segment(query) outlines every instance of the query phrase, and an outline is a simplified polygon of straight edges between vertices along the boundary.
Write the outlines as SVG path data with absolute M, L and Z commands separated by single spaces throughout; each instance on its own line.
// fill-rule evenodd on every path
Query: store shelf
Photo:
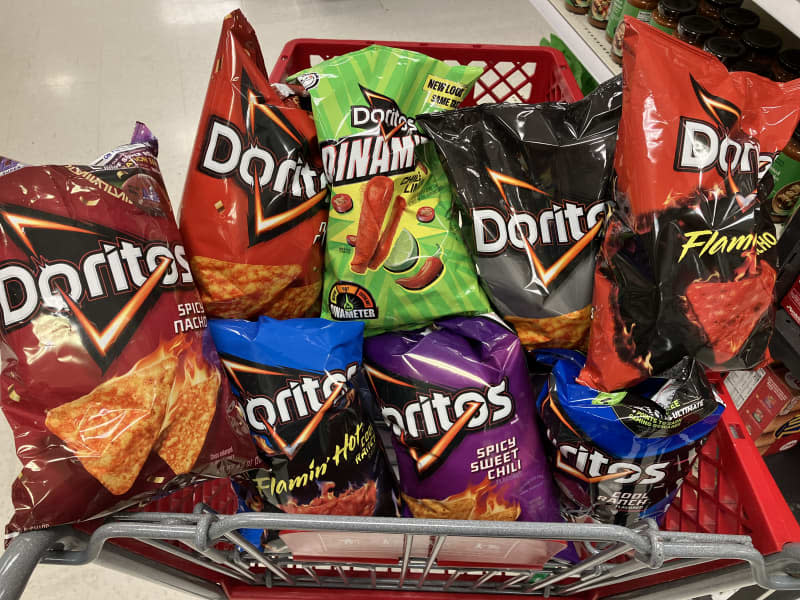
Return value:
M 610 43 L 606 41 L 604 31 L 590 25 L 586 15 L 576 15 L 566 10 L 563 0 L 530 0 L 535 9 L 542 15 L 555 34 L 560 37 L 598 82 L 604 81 L 621 72 L 621 67 L 612 61 L 610 54 Z M 774 3 L 781 3 L 787 0 L 773 0 Z
M 795 38 L 800 37 L 800 0 L 752 0 L 752 3 L 779 23 L 791 33 Z
M 606 41 L 604 31 L 591 26 L 586 15 L 576 15 L 565 8 L 563 0 L 529 0 L 535 9 L 542 15 L 550 27 L 574 53 L 599 83 L 621 72 L 621 67 L 613 62 L 610 57 L 610 44 Z M 763 26 L 776 32 L 784 39 L 784 47 L 800 47 L 800 0 L 748 0 L 743 4 L 761 15 Z

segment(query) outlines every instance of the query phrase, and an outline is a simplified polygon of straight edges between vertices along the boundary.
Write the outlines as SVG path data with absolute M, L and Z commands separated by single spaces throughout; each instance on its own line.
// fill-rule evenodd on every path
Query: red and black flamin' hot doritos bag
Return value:
M 633 19 L 626 19 L 623 107 L 615 160 L 618 208 L 611 214 L 595 272 L 594 306 L 588 361 L 578 381 L 593 388 L 609 391 L 627 387 L 675 365 L 686 354 L 715 370 L 749 369 L 763 361 L 773 327 L 772 293 L 776 274 L 775 231 L 757 199 L 757 186 L 777 153 L 788 141 L 800 115 L 800 80 L 781 85 L 748 72 L 729 73 L 717 59 Z
M 225 17 L 185 186 L 181 214 L 181 229 L 201 296 L 209 317 L 248 318 L 266 315 L 281 319 L 319 315 L 325 226 L 327 221 L 326 184 L 319 162 L 315 128 L 310 113 L 302 109 L 288 85 L 270 85 L 256 34 L 239 9 Z
M 16 511 L 7 529 L 8 534 L 101 516 L 204 478 L 231 475 L 253 465 L 257 458 L 243 418 L 225 380 L 156 162 L 157 143 L 145 126 L 138 123 L 131 143 L 106 154 L 90 166 L 25 166 L 0 157 L 0 405 L 12 428 L 23 469 L 11 490 Z

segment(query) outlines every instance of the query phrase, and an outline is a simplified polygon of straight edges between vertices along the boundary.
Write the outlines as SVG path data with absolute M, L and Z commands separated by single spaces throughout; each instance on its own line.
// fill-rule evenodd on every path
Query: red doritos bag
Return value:
M 326 183 L 320 167 L 315 128 L 310 113 L 300 107 L 297 95 L 304 91 L 281 84 L 270 85 L 256 34 L 239 9 L 225 17 L 185 186 L 181 214 L 181 227 L 191 264 L 208 315 L 227 318 L 247 318 L 265 315 L 280 319 L 319 315 L 324 237 L 327 218 Z
M 610 391 L 629 386 L 672 367 L 686 354 L 715 370 L 750 369 L 763 361 L 773 327 L 772 295 L 776 272 L 775 229 L 757 198 L 757 185 L 796 126 L 800 109 L 800 80 L 781 85 L 747 72 L 729 73 L 717 59 L 634 19 L 626 19 L 623 110 L 615 161 L 617 176 L 617 208 L 608 216 L 606 236 L 597 262 L 588 361 L 578 381 L 593 388 Z
M 15 515 L 8 527 L 8 534 L 102 516 L 204 478 L 231 476 L 258 461 L 245 422 L 225 380 L 156 162 L 156 142 L 147 128 L 138 123 L 131 143 L 111 151 L 89 166 L 25 166 L 0 157 L 0 405 L 13 431 L 22 472 L 12 486 Z

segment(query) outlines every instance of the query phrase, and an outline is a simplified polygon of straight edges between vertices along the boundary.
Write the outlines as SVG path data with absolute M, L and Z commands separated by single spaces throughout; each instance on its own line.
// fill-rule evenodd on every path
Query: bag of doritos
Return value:
M 341 515 L 394 516 L 398 514 L 396 482 L 380 439 L 365 413 L 355 380 L 361 367 L 363 323 L 335 323 L 321 319 L 298 319 L 278 321 L 263 316 L 256 322 L 237 320 L 210 320 L 209 325 L 234 393 L 238 397 L 260 454 L 269 468 L 250 473 L 250 479 L 268 505 L 286 512 Z
M 622 103 L 622 90 L 620 77 L 605 83 L 587 97 L 575 103 L 545 103 L 537 105 L 505 104 L 484 105 L 418 117 L 418 122 L 436 145 L 456 192 L 457 204 L 467 226 L 464 230 L 483 285 L 500 315 L 514 325 L 523 344 L 528 348 L 545 347 L 585 348 L 588 337 L 595 255 L 599 246 L 606 202 L 610 199 L 615 144 Z
M 450 187 L 432 144 L 416 129 L 415 118 L 418 114 L 456 107 L 463 100 L 482 71 L 476 66 L 452 66 L 415 52 L 379 46 L 374 46 L 334 58 L 294 76 L 310 93 L 326 176 L 332 187 L 331 210 L 328 223 L 322 316 L 336 320 L 364 320 L 368 334 L 400 327 L 411 328 L 451 314 L 481 314 L 490 309 L 465 248 L 452 210 Z
M 201 296 L 209 317 L 248 318 L 264 315 L 281 318 L 319 315 L 323 247 L 326 217 L 326 183 L 320 167 L 315 129 L 310 113 L 299 106 L 297 96 L 285 85 L 270 85 L 256 34 L 239 9 L 225 18 L 186 181 L 181 209 L 181 229 Z
M 618 208 L 609 219 L 596 270 L 588 360 L 579 381 L 594 388 L 609 391 L 628 387 L 674 365 L 687 354 L 713 370 L 750 369 L 763 360 L 773 327 L 772 300 L 776 260 L 774 227 L 757 198 L 757 186 L 774 158 L 792 134 L 800 114 L 800 81 L 780 84 L 747 72 L 729 72 L 718 60 L 634 19 L 626 19 L 625 37 L 623 110 L 615 160 Z
M 630 389 L 612 393 L 600 392 L 578 384 L 575 380 L 585 361 L 583 354 L 567 350 L 541 350 L 534 353 L 534 359 L 551 371 L 538 396 L 537 406 L 548 435 L 554 475 L 561 491 L 566 511 L 574 517 L 588 516 L 601 522 L 631 526 L 643 519 L 652 518 L 660 522 L 686 476 L 691 470 L 700 448 L 721 417 L 725 407 L 698 364 L 691 360 L 684 360 L 671 379 L 652 378 Z
M 157 165 L 155 137 L 140 123 L 130 144 L 116 149 L 89 166 L 26 166 L 0 160 L 0 283 L 0 359 L 2 363 L 2 408 L 12 428 L 23 469 L 12 490 L 16 512 L 8 528 L 9 533 L 98 517 L 203 478 L 230 475 L 253 466 L 258 458 L 234 398 L 227 388 L 183 246 Z
M 538 431 L 533 396 L 522 347 L 517 336 L 503 325 L 486 317 L 470 318 L 456 317 L 435 322 L 430 328 L 418 331 L 389 333 L 368 338 L 365 342 L 367 374 L 387 425 L 391 428 L 400 474 L 400 485 L 409 515 L 416 517 L 490 520 L 560 521 L 557 499 Z

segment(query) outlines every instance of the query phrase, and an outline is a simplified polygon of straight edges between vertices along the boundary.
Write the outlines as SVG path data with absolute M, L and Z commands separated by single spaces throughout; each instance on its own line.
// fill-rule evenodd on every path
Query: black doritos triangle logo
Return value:
M 149 241 L 94 224 L 77 221 L 17 206 L 0 205 L 0 224 L 6 236 L 28 256 L 27 261 L 7 261 L 0 266 L 0 308 L 3 330 L 8 331 L 24 326 L 43 313 L 69 318 L 73 329 L 79 333 L 84 347 L 104 372 L 116 359 L 146 315 L 164 291 L 177 288 L 191 288 L 193 282 L 183 247 L 160 241 Z

